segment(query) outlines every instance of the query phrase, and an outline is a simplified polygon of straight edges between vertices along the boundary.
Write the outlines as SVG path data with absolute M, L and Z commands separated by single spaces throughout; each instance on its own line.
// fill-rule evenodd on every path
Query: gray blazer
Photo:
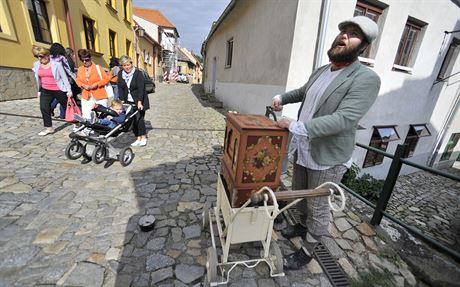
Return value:
M 66 92 L 67 94 L 71 93 L 71 87 L 66 72 L 65 72 L 62 64 L 58 62 L 53 61 L 49 61 L 51 62 L 52 75 L 53 74 L 55 80 L 57 85 L 61 91 Z M 34 71 L 36 82 L 37 83 L 38 95 L 40 95 L 41 82 L 39 76 L 38 77 L 38 72 L 40 65 L 40 61 L 35 61 L 37 62 L 34 62 L 32 70 Z
M 344 69 L 330 84 L 322 95 L 314 112 L 313 118 L 304 122 L 306 128 L 309 136 L 311 149 L 311 155 L 317 164 L 332 166 L 343 163 L 349 160 L 354 149 L 356 129 L 359 121 L 366 113 L 377 98 L 380 86 L 380 78 L 375 72 L 361 64 L 358 60 Z M 281 101 L 282 105 L 291 103 L 302 102 L 298 115 L 299 117 L 304 103 L 306 92 L 324 70 L 330 67 L 330 64 L 317 69 L 310 77 L 307 83 L 300 88 L 281 95 Z

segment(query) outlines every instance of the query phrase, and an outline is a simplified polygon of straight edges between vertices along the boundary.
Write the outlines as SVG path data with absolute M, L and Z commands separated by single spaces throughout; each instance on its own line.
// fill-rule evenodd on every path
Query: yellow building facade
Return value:
M 107 69 L 110 58 L 127 54 L 133 57 L 133 37 L 132 0 L 87 0 L 83 1 L 65 0 L 0 0 L 0 101 L 25 98 L 30 98 L 36 95 L 35 81 L 31 69 L 32 65 L 35 60 L 31 52 L 32 46 L 36 45 L 49 48 L 52 42 L 59 42 L 65 47 L 71 47 L 76 53 L 79 48 L 87 48 L 93 51 L 93 61 Z M 77 66 L 81 65 L 77 58 Z

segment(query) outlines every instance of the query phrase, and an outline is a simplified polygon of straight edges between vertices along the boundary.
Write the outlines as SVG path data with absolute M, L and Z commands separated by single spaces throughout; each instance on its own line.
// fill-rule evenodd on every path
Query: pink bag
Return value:
M 67 103 L 66 113 L 65 116 L 65 120 L 68 122 L 74 123 L 77 122 L 72 115 L 77 114 L 81 116 L 81 112 L 75 101 L 72 97 L 69 97 Z

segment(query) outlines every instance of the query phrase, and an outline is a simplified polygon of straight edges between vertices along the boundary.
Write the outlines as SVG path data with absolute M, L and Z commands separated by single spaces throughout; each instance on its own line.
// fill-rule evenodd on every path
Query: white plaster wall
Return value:
M 158 25 L 157 25 L 137 16 L 133 15 L 133 19 L 143 28 L 144 28 L 148 35 L 156 41 L 159 42 L 158 39 Z
M 262 110 L 253 107 L 255 102 L 260 102 L 259 106 L 265 110 L 265 106 L 270 104 L 271 98 L 277 93 L 284 92 L 288 70 L 291 51 L 293 30 L 296 14 L 297 1 L 269 0 L 271 1 L 238 1 L 235 7 L 208 41 L 206 49 L 205 62 L 205 74 L 204 85 L 207 92 L 211 92 L 212 66 L 213 57 L 217 57 L 217 72 L 216 97 L 223 102 L 227 108 L 241 112 Z M 226 47 L 227 41 L 233 37 L 233 55 L 231 68 L 225 67 Z
M 271 100 L 274 95 L 284 92 L 285 88 L 281 85 L 276 86 L 274 85 L 259 85 L 255 84 L 233 83 L 218 82 L 216 85 L 216 93 L 225 100 L 224 107 L 228 110 L 234 110 L 246 114 L 265 114 L 266 106 L 271 105 Z M 280 113 L 276 114 L 280 117 Z

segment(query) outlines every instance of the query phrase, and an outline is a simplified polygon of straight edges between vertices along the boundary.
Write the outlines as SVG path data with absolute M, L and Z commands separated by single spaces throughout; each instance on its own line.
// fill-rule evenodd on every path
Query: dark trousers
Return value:
M 63 119 L 65 118 L 66 106 L 64 106 L 60 105 L 60 118 Z M 58 101 L 55 97 L 51 103 L 51 111 L 55 111 L 54 110 L 57 106 L 59 102 Z
M 145 113 L 145 111 L 143 110 L 138 110 L 138 114 L 136 115 L 133 127 L 133 131 L 136 137 L 146 135 L 146 128 L 144 119 Z
M 43 89 L 41 89 L 40 98 L 40 110 L 42 115 L 43 121 L 45 127 L 52 127 L 51 108 L 51 103 L 53 99 L 57 99 L 57 100 L 61 106 L 66 107 L 67 101 L 67 97 L 65 92 L 61 91 L 54 91 Z

